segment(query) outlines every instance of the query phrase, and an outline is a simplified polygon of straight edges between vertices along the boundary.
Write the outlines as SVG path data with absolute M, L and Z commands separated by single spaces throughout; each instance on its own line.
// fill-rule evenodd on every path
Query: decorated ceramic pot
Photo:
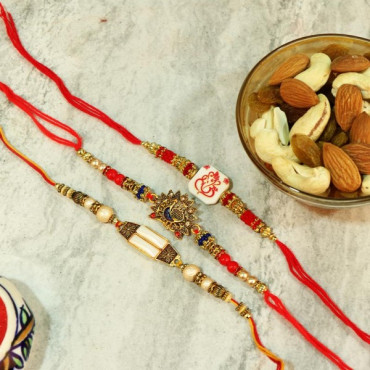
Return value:
M 24 369 L 30 353 L 34 332 L 35 321 L 31 311 L 19 292 L 12 283 L 0 276 L 0 370 Z

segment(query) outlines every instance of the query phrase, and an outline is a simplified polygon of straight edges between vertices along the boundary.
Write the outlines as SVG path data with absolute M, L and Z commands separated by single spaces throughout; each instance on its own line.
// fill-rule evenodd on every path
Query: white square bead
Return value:
M 215 168 L 209 165 L 203 166 L 189 182 L 188 186 L 190 193 L 197 197 L 206 204 L 216 204 L 224 191 L 228 190 L 230 183 L 229 179 L 223 174 Z

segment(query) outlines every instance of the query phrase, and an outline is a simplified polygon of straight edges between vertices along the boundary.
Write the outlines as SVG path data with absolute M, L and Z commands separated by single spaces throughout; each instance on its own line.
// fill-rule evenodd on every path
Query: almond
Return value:
M 360 173 L 370 175 L 370 145 L 363 144 L 357 143 L 353 143 L 351 144 L 345 145 L 345 146 L 341 148 L 349 155 L 359 169 Z
M 297 108 L 308 108 L 313 106 L 319 103 L 319 99 L 315 92 L 311 89 L 308 85 L 301 81 L 296 79 L 286 79 L 281 83 L 280 90 L 280 94 L 283 100 L 290 105 Z
M 279 66 L 271 76 L 269 81 L 269 85 L 277 85 L 281 83 L 285 79 L 293 77 L 303 71 L 308 65 L 310 61 L 307 55 L 301 54 L 295 54 L 289 58 Z
M 350 128 L 354 119 L 361 113 L 363 104 L 361 90 L 357 87 L 353 85 L 345 84 L 340 86 L 337 92 L 335 102 L 335 113 L 336 119 L 343 131 L 347 132 Z
M 361 185 L 361 176 L 357 167 L 353 160 L 340 148 L 332 144 L 328 143 L 323 143 L 323 159 L 324 165 L 330 172 L 331 176 L 331 180 L 335 187 L 339 190 L 345 192 L 352 192 L 357 190 Z
M 336 58 L 332 61 L 331 66 L 331 70 L 335 72 L 341 72 L 339 73 L 348 72 L 361 72 L 365 70 L 370 67 L 370 62 L 365 56 L 357 55 L 344 55 Z
M 351 143 L 357 143 L 370 144 L 370 115 L 365 112 L 363 112 L 353 121 L 352 126 L 350 132 L 350 139 Z

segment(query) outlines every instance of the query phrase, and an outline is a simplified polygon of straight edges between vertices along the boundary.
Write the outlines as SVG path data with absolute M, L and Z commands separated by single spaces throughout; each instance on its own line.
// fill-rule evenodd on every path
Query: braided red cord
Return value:
M 282 301 L 268 290 L 264 293 L 264 299 L 268 306 L 272 308 L 292 324 L 308 342 L 316 348 L 320 352 L 332 362 L 340 369 L 345 370 L 350 370 L 353 369 L 343 362 L 343 360 L 318 340 L 304 328 L 304 326 L 297 321 L 290 313 L 283 304 Z
M 82 139 L 77 132 L 67 125 L 42 112 L 35 107 L 24 99 L 13 92 L 10 87 L 1 82 L 0 83 L 0 89 L 7 97 L 9 101 L 10 101 L 24 111 L 33 121 L 43 134 L 49 137 L 50 139 L 63 145 L 72 147 L 76 150 L 79 150 L 82 146 Z M 75 137 L 76 142 L 71 141 L 63 138 L 53 133 L 42 125 L 37 119 L 37 116 L 43 119 L 53 125 L 60 128 Z
M 29 54 L 22 44 L 17 31 L 12 15 L 4 9 L 3 5 L 0 2 L 0 16 L 3 20 L 6 27 L 7 33 L 13 45 L 23 57 L 42 73 L 54 81 L 62 94 L 68 102 L 76 108 L 98 119 L 121 134 L 127 140 L 136 145 L 140 145 L 141 141 L 124 127 L 116 122 L 103 112 L 85 101 L 71 94 L 62 79 L 57 74 L 47 67 L 39 62 Z

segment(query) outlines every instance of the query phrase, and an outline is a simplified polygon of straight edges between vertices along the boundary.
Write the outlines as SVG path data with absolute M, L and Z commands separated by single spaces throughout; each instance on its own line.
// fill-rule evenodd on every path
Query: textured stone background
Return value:
M 359 326 L 369 331 L 369 207 L 343 211 L 325 211 L 304 206 L 282 194 L 265 181 L 247 158 L 238 137 L 234 113 L 238 91 L 247 73 L 261 57 L 284 42 L 306 35 L 328 32 L 348 33 L 370 38 L 369 0 L 343 1 L 148 1 L 81 0 L 59 1 L 8 0 L 3 2 L 13 14 L 22 39 L 31 53 L 62 76 L 72 92 L 99 107 L 132 130 L 143 140 L 156 141 L 190 158 L 199 165 L 211 163 L 234 179 L 234 189 L 258 215 L 265 219 L 292 249 L 303 264 Z M 0 273 L 16 283 L 27 299 L 37 318 L 37 334 L 29 365 L 30 370 L 101 369 L 273 369 L 274 365 L 258 352 L 252 343 L 247 325 L 226 305 L 211 298 L 195 286 L 184 281 L 178 272 L 146 259 L 126 244 L 113 228 L 97 223 L 93 216 L 59 195 L 28 167 L 0 146 Z M 202 223 L 248 269 L 268 284 L 309 330 L 356 369 L 368 369 L 370 365 L 369 349 L 325 309 L 321 302 L 291 276 L 282 255 L 272 243 L 262 240 L 224 208 L 199 206 Z M 124 140 L 112 130 L 68 105 L 53 84 L 23 60 L 12 47 L 0 24 L 0 79 L 39 108 L 70 124 L 84 136 L 85 148 L 124 173 L 150 186 L 156 191 L 187 190 L 186 181 L 180 174 Z M 23 113 L 0 96 L 2 126 L 13 143 L 45 168 L 56 181 L 65 182 L 114 207 L 121 218 L 148 225 L 173 241 L 172 235 L 146 216 L 151 210 L 97 174 L 70 150 L 45 139 Z M 186 239 L 175 244 L 185 260 L 197 264 L 252 308 L 264 343 L 288 362 L 288 369 L 334 369 L 333 365 L 315 351 L 286 323 L 267 307 L 258 295 L 218 267 L 216 262 Z

